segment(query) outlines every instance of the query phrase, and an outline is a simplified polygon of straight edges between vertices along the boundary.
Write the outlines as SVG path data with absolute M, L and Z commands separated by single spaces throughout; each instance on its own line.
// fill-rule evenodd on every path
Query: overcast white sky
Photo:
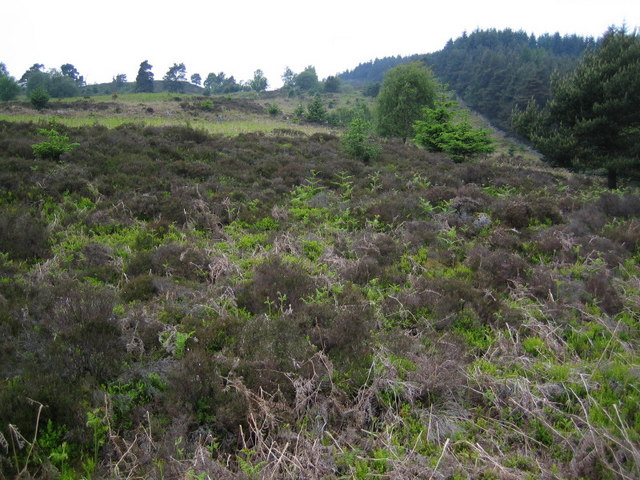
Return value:
M 58 68 L 65 63 L 72 63 L 89 84 L 110 81 L 116 74 L 125 73 L 130 81 L 134 81 L 140 62 L 149 60 L 156 79 L 161 79 L 173 63 L 185 63 L 188 76 L 198 72 L 204 79 L 209 72 L 223 72 L 239 81 L 251 79 L 256 69 L 262 69 L 273 88 L 281 85 L 280 77 L 287 65 L 296 73 L 313 64 L 321 79 L 354 67 L 359 63 L 387 56 L 430 52 L 440 50 L 449 38 L 456 38 L 466 31 L 489 28 L 523 30 L 537 35 L 556 32 L 598 37 L 610 26 L 626 24 L 630 29 L 640 26 L 640 1 L 636 0 L 447 0 L 392 0 L 387 2 L 353 0 L 322 0 L 311 2 L 296 0 L 184 1 L 114 0 L 96 3 L 85 0 L 30 0 L 26 2 L 10 1 L 3 5 L 0 32 L 0 62 L 5 63 L 11 75 L 18 78 L 34 63 L 42 63 L 47 68 Z

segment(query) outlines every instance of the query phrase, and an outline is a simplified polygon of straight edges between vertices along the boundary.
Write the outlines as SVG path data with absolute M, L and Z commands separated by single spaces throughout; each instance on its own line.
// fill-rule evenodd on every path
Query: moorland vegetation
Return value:
M 21 100 L 2 105 L 0 129 L 0 478 L 83 478 L 234 479 L 276 478 L 567 479 L 627 479 L 640 477 L 640 381 L 638 370 L 640 291 L 640 195 L 633 168 L 625 170 L 614 190 L 598 175 L 601 163 L 585 174 L 551 166 L 524 146 L 482 127 L 482 118 L 465 112 L 430 73 L 425 84 L 433 94 L 407 107 L 414 128 L 376 137 L 384 107 L 362 92 L 321 90 L 311 66 L 299 82 L 292 81 L 280 93 L 205 95 L 149 93 L 50 101 L 38 112 Z M 387 78 L 416 73 L 416 64 L 394 69 Z M 380 92 L 408 94 L 388 83 Z M 548 115 L 543 107 L 527 116 Z

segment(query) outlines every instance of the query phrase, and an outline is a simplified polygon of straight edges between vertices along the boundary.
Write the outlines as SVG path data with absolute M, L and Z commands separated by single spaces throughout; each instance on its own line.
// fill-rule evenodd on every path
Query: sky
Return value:
M 85 0 L 30 0 L 26 2 L 11 1 L 3 5 L 0 33 L 0 60 L 17 80 L 33 63 L 43 63 L 46 69 L 57 68 L 66 63 L 73 64 L 88 84 L 108 82 L 117 74 L 126 74 L 129 81 L 134 81 L 141 61 L 148 60 L 156 79 L 161 79 L 174 63 L 185 63 L 188 77 L 198 72 L 204 80 L 209 72 L 223 72 L 239 81 L 251 80 L 256 69 L 261 69 L 269 81 L 270 89 L 282 85 L 281 76 L 287 66 L 297 73 L 312 64 L 321 79 L 354 68 L 360 63 L 388 56 L 430 53 L 442 49 L 447 41 L 478 29 L 488 28 L 522 30 L 530 34 L 559 33 L 599 37 L 611 26 L 626 24 L 631 30 L 640 26 L 640 1 L 636 0 L 443 0 L 395 0 L 384 2 L 373 0 L 325 0 L 306 2 L 298 0 L 241 1 L 189 0 L 184 3 L 141 0 L 113 0 L 95 3 Z

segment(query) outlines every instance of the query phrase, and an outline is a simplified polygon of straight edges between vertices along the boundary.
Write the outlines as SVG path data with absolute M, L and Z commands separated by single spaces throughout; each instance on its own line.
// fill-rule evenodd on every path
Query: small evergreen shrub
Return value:
M 356 117 L 351 121 L 347 130 L 342 137 L 342 147 L 344 154 L 348 157 L 362 160 L 366 162 L 376 158 L 380 152 L 380 147 L 372 143 L 369 133 L 371 128 L 369 122 L 367 122 L 360 117 Z
M 282 113 L 282 111 L 278 105 L 276 104 L 272 104 L 268 106 L 267 111 L 272 117 L 274 117 Z
M 490 153 L 494 151 L 493 143 L 487 130 L 476 128 L 472 126 L 462 111 L 454 110 L 456 103 L 452 101 L 437 101 L 433 108 L 426 107 L 423 111 L 423 118 L 415 122 L 414 126 L 416 143 L 425 147 L 430 151 L 439 152 L 445 152 L 451 155 L 454 160 L 462 160 L 470 156 L 482 153 Z
M 41 110 L 45 108 L 48 104 L 50 97 L 46 90 L 43 88 L 35 88 L 28 97 L 33 107 L 37 110 Z
M 54 127 L 50 129 L 38 129 L 39 133 L 45 136 L 50 140 L 41 142 L 32 146 L 34 155 L 38 158 L 55 160 L 59 160 L 60 156 L 64 153 L 69 152 L 79 145 L 79 143 L 71 143 L 68 137 L 58 132 Z

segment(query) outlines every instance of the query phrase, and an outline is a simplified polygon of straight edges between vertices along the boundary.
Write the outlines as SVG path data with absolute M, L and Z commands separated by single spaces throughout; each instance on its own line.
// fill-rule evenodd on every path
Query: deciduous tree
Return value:
M 307 66 L 304 71 L 294 76 L 296 77 L 294 82 L 295 86 L 304 91 L 309 91 L 315 89 L 318 85 L 318 77 L 314 66 Z
M 377 101 L 377 128 L 380 135 L 390 137 L 400 137 L 404 141 L 413 136 L 413 124 L 420 117 L 424 107 L 433 106 L 437 89 L 437 84 L 430 70 L 418 62 L 398 66 L 386 72 Z
M 254 73 L 253 79 L 249 83 L 250 88 L 257 92 L 261 92 L 267 89 L 268 85 L 268 81 L 264 74 L 262 70 L 258 69 Z
M 20 91 L 20 87 L 13 77 L 6 75 L 2 75 L 0 78 L 0 100 L 5 101 L 12 100 L 16 98 Z

